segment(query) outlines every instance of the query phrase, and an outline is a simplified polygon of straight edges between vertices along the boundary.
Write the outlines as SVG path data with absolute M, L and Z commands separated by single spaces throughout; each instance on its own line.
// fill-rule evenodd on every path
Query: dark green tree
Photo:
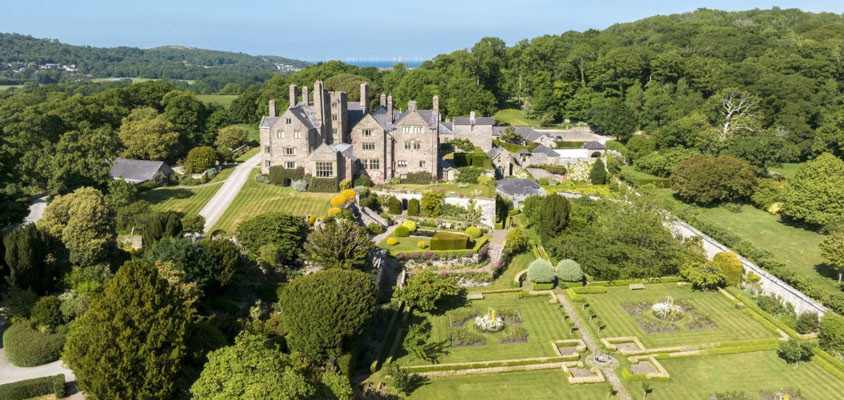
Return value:
M 160 278 L 156 270 L 139 261 L 129 261 L 120 268 L 111 281 L 107 283 L 103 294 L 94 298 L 87 312 L 76 320 L 70 330 L 62 359 L 75 373 L 80 389 L 92 398 L 107 399 L 115 398 L 156 399 L 167 398 L 175 394 L 179 389 L 176 385 L 180 378 L 181 365 L 185 354 L 185 339 L 186 327 L 195 312 L 185 302 L 179 291 Z
M 273 244 L 278 263 L 289 263 L 298 259 L 301 253 L 301 249 L 308 232 L 308 225 L 302 218 L 283 213 L 268 213 L 246 220 L 238 226 L 236 233 L 237 240 L 248 252 L 251 257 L 256 258 L 260 256 L 262 247 L 269 244 Z
M 224 238 L 218 239 L 214 239 L 206 238 L 199 242 L 199 246 L 204 249 L 213 256 L 215 260 L 213 278 L 216 287 L 225 287 L 231 282 L 243 262 L 239 247 L 232 241 Z
M 544 197 L 542 205 L 539 211 L 539 218 L 538 231 L 542 237 L 543 243 L 550 238 L 559 236 L 568 223 L 570 211 L 570 205 L 568 199 L 560 195 L 553 194 Z
M 4 259 L 9 271 L 8 280 L 9 284 L 20 289 L 30 289 L 39 294 L 46 294 L 56 289 L 60 281 L 63 268 L 60 262 L 62 257 L 63 247 L 60 243 L 34 224 L 28 224 L 13 230 L 3 238 L 5 250 Z
M 428 270 L 426 270 L 411 277 L 406 285 L 398 289 L 394 293 L 394 297 L 405 302 L 408 306 L 416 308 L 422 311 L 430 311 L 436 308 L 437 302 L 444 298 L 456 296 L 460 295 L 463 290 L 457 283 L 453 277 L 442 277 Z
M 374 250 L 375 246 L 365 228 L 354 222 L 344 219 L 326 223 L 312 231 L 309 235 L 304 245 L 304 258 L 315 265 L 330 268 L 352 269 L 367 270 L 370 266 L 369 254 Z
M 196 244 L 190 239 L 186 238 L 163 238 L 152 247 L 147 250 L 144 256 L 145 261 L 151 265 L 155 264 L 155 262 L 172 262 L 174 268 L 183 272 L 185 281 L 196 283 L 201 289 L 215 280 L 215 257 L 203 247 Z
M 601 159 L 597 159 L 593 164 L 590 173 L 590 180 L 592 184 L 602 185 L 607 183 L 607 172 L 604 163 Z

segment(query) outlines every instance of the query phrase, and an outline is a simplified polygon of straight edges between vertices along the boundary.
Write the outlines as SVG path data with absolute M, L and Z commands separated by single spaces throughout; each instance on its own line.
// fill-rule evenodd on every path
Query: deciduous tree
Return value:
M 64 243 L 69 251 L 69 259 L 72 263 L 86 266 L 94 264 L 106 258 L 116 245 L 115 224 L 103 195 L 96 189 L 87 187 L 78 189 L 72 193 L 55 197 L 47 206 L 44 211 L 43 218 L 37 222 L 39 227 Z
M 308 232 L 308 226 L 304 219 L 283 213 L 268 213 L 246 220 L 238 226 L 236 236 L 239 242 L 249 253 L 252 258 L 260 255 L 262 246 L 273 244 L 277 253 L 277 262 L 282 263 L 289 263 L 299 258 L 301 248 Z
M 163 160 L 171 158 L 178 153 L 180 136 L 173 125 L 151 108 L 140 108 L 132 111 L 122 122 L 119 132 L 119 136 L 125 148 L 123 153 L 124 157 L 152 160 Z
M 397 289 L 394 293 L 394 297 L 403 301 L 410 307 L 414 307 L 422 311 L 429 311 L 435 309 L 438 301 L 447 297 L 459 295 L 463 291 L 453 277 L 442 277 L 428 270 L 426 270 L 411 277 L 405 286 Z
M 309 235 L 304 245 L 304 258 L 313 264 L 327 268 L 353 269 L 366 270 L 370 266 L 369 257 L 375 246 L 366 230 L 355 222 L 349 221 L 344 219 L 326 223 L 312 231 Z
M 825 225 L 842 221 L 844 214 L 844 161 L 831 154 L 826 153 L 821 155 L 816 159 L 807 163 L 799 169 L 793 178 L 787 181 L 782 197 L 783 201 L 782 212 L 787 215 L 817 225 Z

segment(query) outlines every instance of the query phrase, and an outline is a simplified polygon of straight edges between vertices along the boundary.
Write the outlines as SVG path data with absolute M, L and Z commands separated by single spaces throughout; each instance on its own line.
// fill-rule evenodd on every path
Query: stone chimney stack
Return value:
M 470 118 L 469 116 L 470 121 L 470 125 L 475 125 L 476 118 L 475 117 L 475 113 L 474 111 L 470 111 Z
M 380 95 L 379 104 L 382 107 L 386 107 L 386 94 L 383 93 Z
M 392 124 L 393 120 L 393 103 L 392 96 L 390 95 L 388 96 L 387 97 L 387 122 Z
M 436 95 L 434 95 L 432 99 L 432 108 L 433 112 L 439 114 L 439 105 L 438 96 Z
M 412 100 L 408 102 L 408 111 L 416 111 L 416 101 L 415 101 Z
M 361 83 L 360 90 L 360 107 L 364 114 L 368 113 L 367 112 L 368 104 L 368 98 L 369 94 L 368 85 L 365 81 L 364 83 Z
M 314 84 L 313 91 L 313 96 L 314 110 L 315 118 L 319 121 L 321 125 L 326 123 L 325 113 L 326 111 L 324 106 L 325 100 L 324 98 L 326 93 L 323 88 L 323 85 L 321 81 L 317 80 Z
M 306 86 L 304 86 L 302 90 L 303 104 L 307 106 L 308 104 L 309 106 L 309 98 L 308 87 Z
M 271 99 L 270 99 L 268 103 L 269 118 L 270 117 L 276 117 L 276 111 L 275 104 L 275 100 Z
M 295 84 L 291 84 L 290 86 L 289 84 L 289 107 L 293 107 L 296 105 L 297 101 L 297 87 Z

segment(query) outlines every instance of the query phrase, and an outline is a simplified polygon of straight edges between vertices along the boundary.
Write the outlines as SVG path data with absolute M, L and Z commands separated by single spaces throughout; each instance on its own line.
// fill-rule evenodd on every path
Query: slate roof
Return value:
M 143 182 L 151 180 L 154 175 L 160 171 L 166 173 L 172 173 L 172 169 L 162 161 L 154 161 L 116 158 L 113 163 L 112 167 L 109 172 L 113 178 L 122 178 L 128 181 L 137 182 Z
M 474 125 L 494 125 L 494 117 L 476 117 Z M 454 125 L 471 125 L 471 121 L 469 117 L 454 117 L 453 120 Z
M 340 153 L 346 158 L 352 161 L 358 160 L 353 153 L 353 147 L 351 144 L 343 143 L 333 143 L 327 146 L 332 150 Z
M 306 128 L 311 129 L 315 129 L 317 125 L 314 111 L 313 106 L 304 104 L 300 102 L 295 105 L 295 106 L 288 109 Z
M 385 107 L 379 106 L 377 109 L 370 113 L 382 127 L 386 130 L 392 130 L 393 124 L 387 122 L 387 111 Z M 393 120 L 395 121 L 402 114 L 394 110 L 393 113 Z
M 527 196 L 541 194 L 544 192 L 539 183 L 531 179 L 503 179 L 496 182 L 496 189 L 506 195 L 511 197 L 516 195 Z
M 606 149 L 605 145 L 597 141 L 591 141 L 584 144 L 583 144 L 582 148 L 590 150 L 604 150 Z
M 500 148 L 495 147 L 493 148 L 487 152 L 487 154 L 490 159 L 493 159 L 499 155 L 502 151 Z
M 492 131 L 492 135 L 493 137 L 497 137 L 501 135 L 499 134 L 504 131 L 507 127 L 503 126 L 494 126 Z
M 532 152 L 535 153 L 544 154 L 550 157 L 559 157 L 559 154 L 553 150 L 545 146 L 540 144 L 534 148 Z
M 447 134 L 452 133 L 454 133 L 452 123 L 447 121 L 443 121 L 439 123 L 440 131 L 441 135 L 443 133 Z
M 438 121 L 436 117 L 436 113 L 431 110 L 416 110 L 415 112 L 421 116 L 428 124 L 430 129 L 436 129 Z M 412 111 L 409 110 L 401 113 L 399 117 L 395 119 L 394 125 L 399 123 L 403 119 L 415 111 Z
M 545 135 L 539 132 L 532 129 L 529 130 L 531 131 L 527 131 L 519 132 L 523 139 L 527 141 L 534 142 L 538 141 L 541 138 L 545 136 Z
M 531 154 L 530 152 L 523 148 L 519 150 L 518 155 L 527 155 Z
M 280 118 L 278 117 L 272 117 L 264 116 L 261 122 L 259 127 L 262 128 L 269 128 Z

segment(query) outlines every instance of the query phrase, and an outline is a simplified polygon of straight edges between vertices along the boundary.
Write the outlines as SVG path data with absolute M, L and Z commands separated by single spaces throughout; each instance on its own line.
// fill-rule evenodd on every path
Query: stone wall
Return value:
M 495 217 L 495 199 L 491 198 L 477 198 L 455 197 L 445 197 L 444 202 L 466 208 L 471 200 L 474 200 L 476 207 L 481 207 L 481 219 L 480 223 L 490 228 L 494 227 Z M 385 190 L 374 190 L 372 191 L 380 196 L 393 196 L 400 200 L 404 203 L 408 200 L 413 199 L 421 200 L 422 194 L 413 192 L 405 192 Z

